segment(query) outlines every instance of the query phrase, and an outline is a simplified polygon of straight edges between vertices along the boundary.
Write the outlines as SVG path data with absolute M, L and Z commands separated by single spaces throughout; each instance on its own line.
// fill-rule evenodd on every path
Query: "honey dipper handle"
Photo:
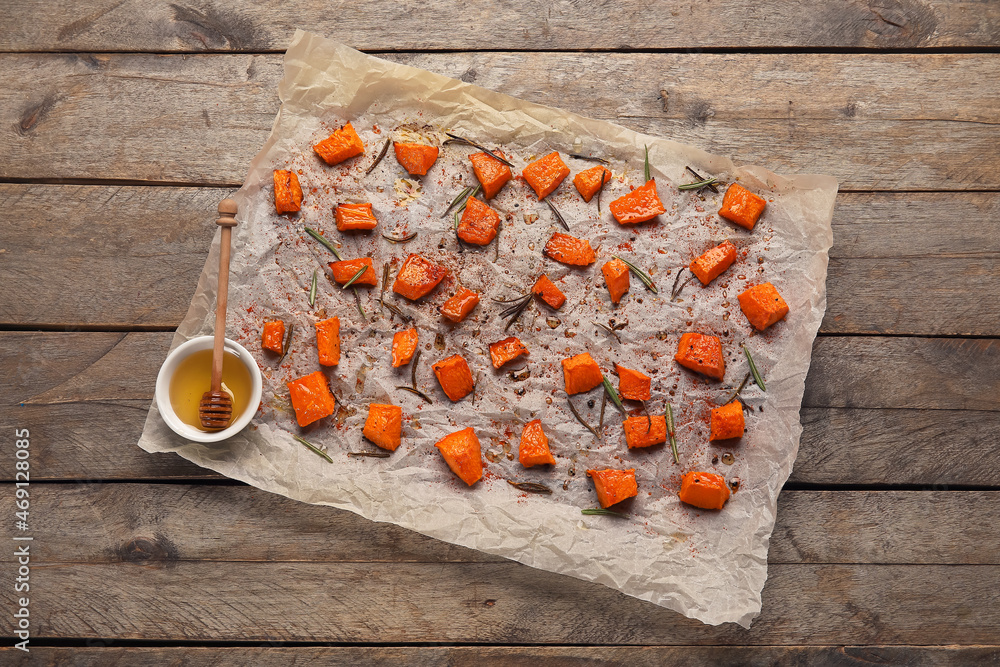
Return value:
M 221 391 L 224 339 L 227 308 L 231 236 L 232 228 L 238 224 L 235 217 L 238 211 L 237 202 L 228 198 L 221 201 L 218 207 L 219 218 L 215 222 L 221 227 L 220 260 L 218 281 L 216 315 L 211 380 L 211 391 Z

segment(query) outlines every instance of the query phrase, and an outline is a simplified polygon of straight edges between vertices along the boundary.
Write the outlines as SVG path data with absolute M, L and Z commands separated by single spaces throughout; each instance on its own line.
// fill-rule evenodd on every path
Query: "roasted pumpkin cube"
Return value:
M 605 263 L 602 267 L 602 274 L 604 275 L 611 299 L 613 303 L 617 304 L 628 290 L 630 285 L 630 272 L 626 264 L 618 258 L 614 258 L 610 261 Z
M 392 345 L 392 367 L 400 367 L 410 363 L 417 348 L 419 338 L 418 331 L 415 327 L 394 334 Z
M 666 211 L 657 194 L 655 180 L 651 179 L 645 184 L 635 189 L 631 192 L 611 202 L 608 207 L 617 221 L 621 224 L 636 224 L 650 220 Z
M 304 427 L 320 419 L 330 415 L 336 410 L 336 400 L 330 391 L 327 379 L 320 370 L 287 383 L 291 402 L 295 412 L 298 425 Z
M 440 307 L 440 311 L 444 317 L 453 322 L 457 323 L 462 321 L 473 310 L 480 300 L 480 296 L 478 293 L 463 287 L 460 287 L 454 296 L 449 299 Z
M 634 469 L 621 470 L 611 469 L 587 470 L 587 476 L 591 478 L 598 497 L 598 501 L 602 508 L 607 508 L 622 501 L 637 495 L 638 491 Z
M 336 283 L 343 285 L 350 281 L 363 267 L 367 267 L 364 273 L 351 284 L 354 285 L 377 285 L 378 281 L 377 275 L 373 265 L 373 260 L 369 257 L 365 257 L 352 260 L 347 260 L 328 263 L 334 279 Z
M 296 174 L 289 170 L 274 170 L 273 175 L 276 213 L 281 214 L 300 211 L 303 194 Z
M 363 436 L 380 448 L 395 452 L 401 443 L 402 409 L 398 406 L 373 403 L 369 405 L 369 412 L 363 430 Z
M 452 402 L 457 402 L 466 396 L 474 390 L 474 382 L 471 371 L 465 359 L 457 354 L 433 364 L 433 370 L 443 391 Z
M 350 123 L 347 123 L 341 128 L 332 133 L 328 138 L 313 146 L 314 151 L 329 165 L 333 166 L 347 159 L 364 153 L 364 144 Z
M 588 391 L 603 383 L 603 375 L 598 365 L 589 353 L 585 352 L 561 361 L 564 374 L 564 384 L 567 395 L 571 395 Z
M 666 443 L 667 437 L 666 416 L 660 415 L 628 417 L 623 423 L 628 449 L 643 448 L 658 444 Z
M 559 288 L 549 279 L 547 275 L 542 274 L 537 280 L 532 289 L 532 293 L 538 296 L 547 304 L 554 309 L 558 310 L 565 302 L 566 298 Z
M 482 478 L 484 465 L 482 459 L 480 443 L 473 428 L 469 427 L 446 436 L 435 444 L 450 469 L 470 487 Z
M 468 243 L 476 245 L 488 245 L 497 235 L 500 223 L 500 217 L 498 213 L 486 204 L 474 197 L 469 197 L 466 201 L 466 205 L 460 220 L 457 232 L 458 237 Z
M 704 286 L 708 284 L 732 265 L 737 255 L 736 246 L 727 240 L 721 244 L 709 250 L 693 260 L 689 266 L 691 273 L 695 275 Z
M 326 320 L 315 323 L 317 347 L 320 364 L 326 366 L 334 366 L 339 364 L 341 350 L 340 345 L 340 323 L 338 317 L 333 317 Z
M 737 399 L 730 403 L 711 409 L 709 440 L 724 440 L 743 437 L 745 422 L 742 405 Z
M 526 468 L 536 465 L 555 464 L 556 462 L 549 448 L 548 439 L 543 430 L 540 420 L 536 419 L 527 423 L 523 428 L 518 454 L 521 465 Z
M 472 163 L 474 173 L 482 188 L 484 199 L 492 199 L 513 176 L 509 166 L 483 152 L 471 154 L 469 157 Z
M 264 323 L 262 331 L 262 348 L 273 352 L 277 354 L 281 354 L 283 350 L 283 344 L 285 333 L 285 323 L 281 320 L 269 320 Z
M 719 212 L 720 216 L 748 230 L 752 230 L 766 206 L 765 200 L 737 183 L 732 183 L 724 195 L 723 204 Z
M 446 268 L 428 260 L 417 254 L 410 254 L 404 262 L 393 284 L 392 291 L 411 300 L 417 300 L 427 295 L 441 282 L 448 272 Z
M 579 239 L 570 235 L 557 232 L 553 234 L 543 249 L 544 254 L 554 260 L 568 265 L 585 266 L 594 263 L 596 259 L 596 255 L 590 245 L 589 241 L 585 239 Z
M 602 165 L 599 165 L 580 172 L 575 177 L 573 183 L 585 202 L 589 202 L 594 196 L 605 184 L 611 180 L 612 172 Z
M 492 364 L 497 369 L 520 356 L 529 354 L 527 347 L 516 337 L 510 337 L 489 345 Z
M 762 331 L 784 318 L 789 311 L 789 307 L 773 285 L 768 282 L 750 288 L 737 296 L 741 309 L 753 326 L 757 329 Z
M 679 341 L 678 350 L 674 358 L 681 365 L 715 379 L 722 380 L 724 376 L 725 366 L 720 338 L 714 336 L 697 333 L 684 333 Z
M 335 216 L 337 229 L 341 231 L 362 230 L 366 231 L 374 229 L 377 225 L 377 220 L 374 215 L 371 203 L 344 203 L 338 205 L 335 209 Z
M 631 400 L 645 401 L 650 399 L 651 395 L 651 378 L 648 376 L 636 370 L 629 369 L 619 364 L 614 364 L 619 377 L 619 384 L 618 391 L 621 398 Z
M 398 162 L 410 175 L 421 176 L 426 175 L 427 171 L 433 166 L 439 156 L 439 147 L 413 143 L 406 143 L 394 142 L 394 151 Z
M 535 191 L 539 201 L 555 190 L 569 174 L 570 170 L 565 164 L 557 152 L 553 152 L 526 166 L 522 172 L 522 176 Z
M 681 501 L 690 505 L 704 509 L 722 509 L 730 495 L 730 491 L 723 477 L 715 473 L 701 472 L 690 472 L 683 476 L 679 497 Z

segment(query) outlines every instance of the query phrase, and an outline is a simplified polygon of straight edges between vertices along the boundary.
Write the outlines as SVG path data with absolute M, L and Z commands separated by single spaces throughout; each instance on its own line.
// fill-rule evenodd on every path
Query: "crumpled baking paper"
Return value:
M 168 430 L 153 402 L 139 445 L 148 452 L 175 452 L 190 461 L 259 488 L 310 503 L 329 505 L 543 569 L 599 583 L 714 625 L 733 621 L 745 627 L 759 613 L 777 497 L 792 468 L 800 435 L 799 411 L 813 340 L 825 310 L 825 280 L 836 182 L 828 176 L 779 176 L 759 167 L 743 167 L 691 147 L 496 93 L 436 74 L 370 57 L 331 40 L 299 31 L 287 53 L 275 125 L 236 196 L 240 211 L 234 238 L 227 335 L 252 351 L 265 375 L 263 405 L 249 428 L 227 441 L 205 445 L 186 441 Z M 583 269 L 564 266 L 544 257 L 541 248 L 560 224 L 521 179 L 514 179 L 491 203 L 504 218 L 498 245 L 458 250 L 451 216 L 442 213 L 462 187 L 477 184 L 467 157 L 476 149 L 450 143 L 426 177 L 409 177 L 390 152 L 369 175 L 364 174 L 387 138 L 440 143 L 446 130 L 503 150 L 519 169 L 551 151 L 559 151 L 574 174 L 595 164 L 568 156 L 573 153 L 607 158 L 614 175 L 598 202 L 583 203 L 568 178 L 549 199 L 565 217 L 573 234 L 599 246 L 597 263 Z M 592 435 L 569 413 L 559 360 L 588 350 L 615 385 L 615 362 L 652 376 L 651 414 L 663 414 L 668 399 L 676 415 L 680 465 L 675 464 L 668 445 L 630 451 L 625 447 L 621 418 L 608 401 L 601 440 Z M 417 386 L 435 401 L 430 405 L 395 386 L 409 384 L 411 367 L 390 368 L 391 334 L 408 326 L 377 302 L 381 286 L 358 288 L 363 320 L 351 289 L 343 290 L 328 279 L 331 253 L 304 233 L 304 225 L 319 230 L 338 246 L 345 259 L 372 255 L 381 281 L 383 263 L 391 262 L 391 281 L 405 256 L 413 251 L 448 267 L 452 273 L 424 302 L 412 303 L 387 291 L 385 299 L 413 318 L 421 334 Z M 313 322 L 335 314 L 340 317 L 343 355 L 339 366 L 324 370 L 339 401 L 338 413 L 305 429 L 297 428 L 284 383 L 318 369 Z M 674 186 L 696 180 L 684 167 L 740 183 L 768 199 L 767 210 L 752 233 L 718 217 L 723 192 L 680 192 Z M 748 370 L 740 345 L 746 344 L 766 379 L 766 394 L 749 381 L 742 395 L 749 408 L 746 434 L 735 447 L 708 443 L 708 411 L 727 400 Z M 472 425 L 483 445 L 487 476 L 470 489 L 452 474 L 433 446 L 443 435 Z M 667 213 L 651 223 L 626 228 L 613 221 L 607 204 L 643 182 L 644 146 Z M 346 452 L 376 450 L 360 436 L 369 402 L 398 404 L 404 408 L 403 445 L 388 458 L 348 457 Z M 587 469 L 635 468 L 640 496 L 625 504 L 626 517 L 581 515 L 581 509 L 597 506 Z M 707 381 L 673 362 L 679 337 L 686 331 L 713 333 L 722 339 L 727 367 L 724 382 Z M 740 485 L 722 511 L 703 511 L 680 504 L 677 493 L 684 471 L 713 471 Z M 738 307 L 737 293 L 764 280 L 774 283 L 791 308 L 786 320 L 756 334 Z M 187 315 L 176 333 L 173 346 L 212 329 L 219 247 L 217 235 Z M 693 258 L 728 238 L 741 251 L 736 263 L 706 289 L 693 280 L 672 303 L 671 290 L 679 273 Z M 507 333 L 496 302 L 526 293 L 543 271 L 569 296 L 558 312 L 536 300 Z M 475 394 L 453 405 L 436 384 L 430 364 L 458 352 L 467 359 L 478 381 Z M 659 294 L 648 291 L 634 275 L 622 304 L 612 307 L 599 268 L 616 253 L 651 273 Z M 331 168 L 320 161 L 310 147 L 350 120 L 366 144 L 365 155 Z M 522 427 L 541 418 L 558 463 L 524 470 L 516 459 Z M 372 201 L 380 226 L 371 234 L 340 234 L 331 209 L 340 202 Z M 297 171 L 306 196 L 298 216 L 275 215 L 272 171 L 283 167 Z M 295 324 L 291 350 L 281 365 L 260 347 L 261 322 L 274 316 Z M 482 301 L 465 322 L 449 325 L 436 310 L 460 285 L 482 293 Z M 489 363 L 487 344 L 515 334 L 529 346 L 530 356 L 497 371 Z M 601 406 L 601 388 L 571 398 L 585 420 L 596 429 Z M 505 480 L 544 483 L 552 495 L 524 494 Z M 294 433 L 329 451 L 331 465 L 291 438 Z M 419 236 L 405 245 L 390 244 L 381 234 L 401 236 L 416 231 Z M 313 270 L 320 269 L 316 306 L 308 305 Z M 627 325 L 612 335 L 594 324 Z M 637 402 L 626 406 L 633 415 L 645 414 Z

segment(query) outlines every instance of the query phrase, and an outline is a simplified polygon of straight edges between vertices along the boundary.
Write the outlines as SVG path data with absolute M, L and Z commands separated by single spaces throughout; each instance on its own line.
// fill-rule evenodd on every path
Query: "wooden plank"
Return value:
M 215 7 L 151 3 L 138 0 L 89 0 L 85 2 L 27 0 L 16 17 L 0 30 L 0 49 L 18 51 L 44 50 L 99 51 L 243 51 L 284 50 L 296 27 L 332 35 L 360 49 L 446 49 L 469 50 L 501 48 L 517 50 L 631 49 L 784 47 L 869 48 L 979 47 L 1000 45 L 995 27 L 1000 21 L 1000 10 L 991 2 L 927 2 L 915 0 L 875 4 L 833 0 L 819 4 L 808 2 L 766 3 L 750 8 L 736 0 L 682 5 L 664 0 L 642 3 L 602 3 L 480 2 L 473 8 L 457 2 L 402 4 L 386 2 L 344 3 L 335 12 L 311 3 L 282 6 L 281 11 L 247 0 Z
M 995 127 L 1000 121 L 1000 93 L 980 83 L 994 75 L 1000 54 L 861 55 L 488 53 L 450 54 L 394 54 L 391 58 L 466 79 L 496 90 L 670 138 L 734 158 L 737 162 L 762 164 L 782 173 L 832 173 L 848 190 L 927 189 L 1000 189 L 999 144 Z M 278 104 L 275 92 L 281 69 L 280 56 L 226 55 L 200 56 L 11 54 L 0 56 L 0 69 L 9 73 L 9 85 L 0 92 L 0 143 L 0 179 L 95 178 L 235 185 L 242 181 L 248 164 L 269 133 Z M 114 131 L 102 134 L 99 142 L 79 140 L 106 126 L 114 118 Z M 225 146 L 226 160 L 220 160 L 218 152 L 202 150 L 204 146 Z
M 370 522 L 350 512 L 302 503 L 246 486 L 117 484 L 89 483 L 51 485 L 31 496 L 32 562 L 37 565 L 133 562 L 146 564 L 171 561 L 310 562 L 497 562 L 503 559 L 435 540 L 390 524 Z M 1000 565 L 1000 539 L 993 527 L 1000 521 L 1000 491 L 787 491 L 782 493 L 768 557 L 770 564 L 920 564 Z M 10 517 L 16 510 L 13 492 L 0 497 L 0 508 Z M 16 562 L 14 551 L 0 552 L 0 562 Z
M 1000 355 L 993 340 L 830 337 L 817 340 L 802 412 L 804 432 L 791 481 L 822 484 L 915 484 L 1000 486 L 1000 459 L 985 454 L 984 443 L 992 442 L 1000 429 L 997 384 L 1000 373 Z M 0 366 L 12 372 L 0 377 L 0 397 L 9 403 L 0 413 L 0 429 L 30 428 L 33 434 L 33 476 L 42 479 L 174 479 L 215 476 L 172 455 L 150 455 L 133 446 L 140 436 L 158 368 L 170 347 L 170 333 L 5 333 L 0 334 Z
M 0 281 L 4 284 L 6 297 L 0 304 L 0 324 L 54 327 L 176 327 L 186 312 L 212 237 L 216 204 L 232 190 L 215 188 L 0 184 L 0 208 L 18 211 L 19 224 L 0 227 Z M 838 199 L 833 221 L 834 237 L 828 280 L 828 309 L 821 331 L 825 333 L 949 334 L 1000 335 L 1000 302 L 978 297 L 983 291 L 1000 293 L 1000 273 L 995 270 L 1000 253 L 994 239 L 1000 232 L 1000 193 L 844 193 Z
M 284 642 L 272 640 L 264 647 L 118 647 L 114 639 L 92 639 L 83 647 L 31 647 L 30 657 L 11 647 L 0 648 L 0 662 L 10 665 L 33 664 L 70 664 L 80 667 L 159 667 L 163 665 L 211 665 L 215 667 L 261 667 L 314 664 L 337 666 L 399 667 L 409 665 L 424 667 L 467 667 L 497 665 L 508 667 L 609 667 L 623 665 L 635 667 L 658 667 L 678 664 L 723 667 L 869 667 L 873 664 L 900 665 L 920 665 L 924 667 L 963 667 L 973 664 L 992 664 L 1000 660 L 1000 646 L 813 646 L 773 647 L 557 646 L 508 647 L 488 646 L 405 647 L 399 646 L 339 647 L 289 646 Z
M 49 565 L 31 571 L 31 619 L 50 638 L 107 637 L 124 640 L 377 642 L 384 643 L 477 643 L 725 645 L 878 644 L 988 644 L 1000 634 L 1000 617 L 992 585 L 1000 571 L 994 565 L 772 565 L 763 594 L 763 611 L 750 630 L 730 626 L 710 627 L 598 585 L 525 567 L 513 562 L 481 563 L 212 563 L 179 561 L 139 564 Z M 17 592 L 10 586 L 0 589 L 0 599 L 5 609 L 14 609 Z

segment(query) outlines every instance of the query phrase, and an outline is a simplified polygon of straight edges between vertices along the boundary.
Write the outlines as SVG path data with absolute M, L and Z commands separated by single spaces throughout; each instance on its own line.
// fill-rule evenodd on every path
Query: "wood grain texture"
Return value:
M 387 523 L 373 523 L 350 512 L 298 502 L 248 486 L 115 484 L 89 482 L 51 486 L 33 495 L 31 508 L 32 558 L 33 565 L 130 563 L 149 564 L 182 561 L 242 562 L 359 562 L 382 563 L 504 562 L 501 558 L 435 540 Z M 993 528 L 1000 520 L 1000 491 L 787 491 L 782 493 L 768 557 L 769 564 L 920 564 L 1000 565 L 1000 539 Z M 0 497 L 0 508 L 12 517 L 15 510 L 13 493 Z M 0 552 L 0 562 L 16 562 L 14 551 Z
M 791 481 L 830 484 L 1000 485 L 1000 449 L 995 435 L 1000 429 L 997 384 L 1000 380 L 1000 352 L 994 340 L 829 337 L 817 339 L 802 412 L 803 432 L 800 450 Z M 6 403 L 0 411 L 0 429 L 31 428 L 33 435 L 33 474 L 40 479 L 177 479 L 215 476 L 172 455 L 150 455 L 135 447 L 153 391 L 156 372 L 165 357 L 172 335 L 168 333 L 6 333 L 0 334 L 0 366 L 12 371 L 0 378 L 0 395 Z M 142 369 L 122 376 L 118 368 Z
M 1000 140 L 995 128 L 1000 122 L 1000 93 L 980 84 L 995 74 L 1000 55 L 873 55 L 450 53 L 446 54 L 392 54 L 389 58 L 455 77 L 528 100 L 551 105 L 699 147 L 746 164 L 760 164 L 782 173 L 832 173 L 846 190 L 936 189 L 1000 189 Z M 278 106 L 275 86 L 281 74 L 280 55 L 156 56 L 152 55 L 10 54 L 0 56 L 0 69 L 9 73 L 9 84 L 0 93 L 0 154 L 0 178 L 93 178 L 238 185 L 269 132 Z M 226 146 L 227 160 L 202 147 Z
M 921 644 L 987 644 L 1000 634 L 1000 618 L 992 585 L 1000 571 L 995 565 L 771 565 L 763 595 L 763 611 L 750 630 L 729 626 L 711 627 L 604 587 L 512 563 L 211 563 L 174 560 L 166 562 L 44 566 L 31 571 L 32 619 L 50 638 L 105 637 L 123 639 L 209 641 L 315 641 L 319 642 L 448 643 L 679 645 Z M 0 590 L 3 608 L 15 608 L 13 586 Z
M 0 33 L 0 50 L 168 51 L 243 51 L 284 50 L 296 27 L 332 35 L 359 49 L 504 49 L 525 50 L 627 49 L 785 47 L 826 47 L 901 48 L 996 46 L 1000 41 L 992 27 L 1000 21 L 1000 10 L 990 1 L 940 2 L 904 0 L 877 3 L 836 0 L 819 4 L 802 0 L 749 7 L 735 0 L 707 3 L 648 2 L 592 3 L 489 0 L 472 6 L 458 2 L 343 3 L 334 11 L 313 3 L 250 2 L 165 4 L 128 0 L 90 0 L 83 2 L 29 0 L 21 4 L 17 20 L 6 23 Z
M 18 224 L 0 226 L 0 278 L 6 294 L 0 301 L 0 324 L 66 328 L 114 326 L 176 327 L 186 313 L 211 242 L 215 206 L 232 190 L 215 188 L 0 184 L 0 208 L 18 211 Z M 833 217 L 834 242 L 828 276 L 828 307 L 821 333 L 940 334 L 1000 335 L 1000 302 L 979 298 L 982 292 L 1000 292 L 1000 243 L 1000 193 L 847 193 L 839 195 Z

